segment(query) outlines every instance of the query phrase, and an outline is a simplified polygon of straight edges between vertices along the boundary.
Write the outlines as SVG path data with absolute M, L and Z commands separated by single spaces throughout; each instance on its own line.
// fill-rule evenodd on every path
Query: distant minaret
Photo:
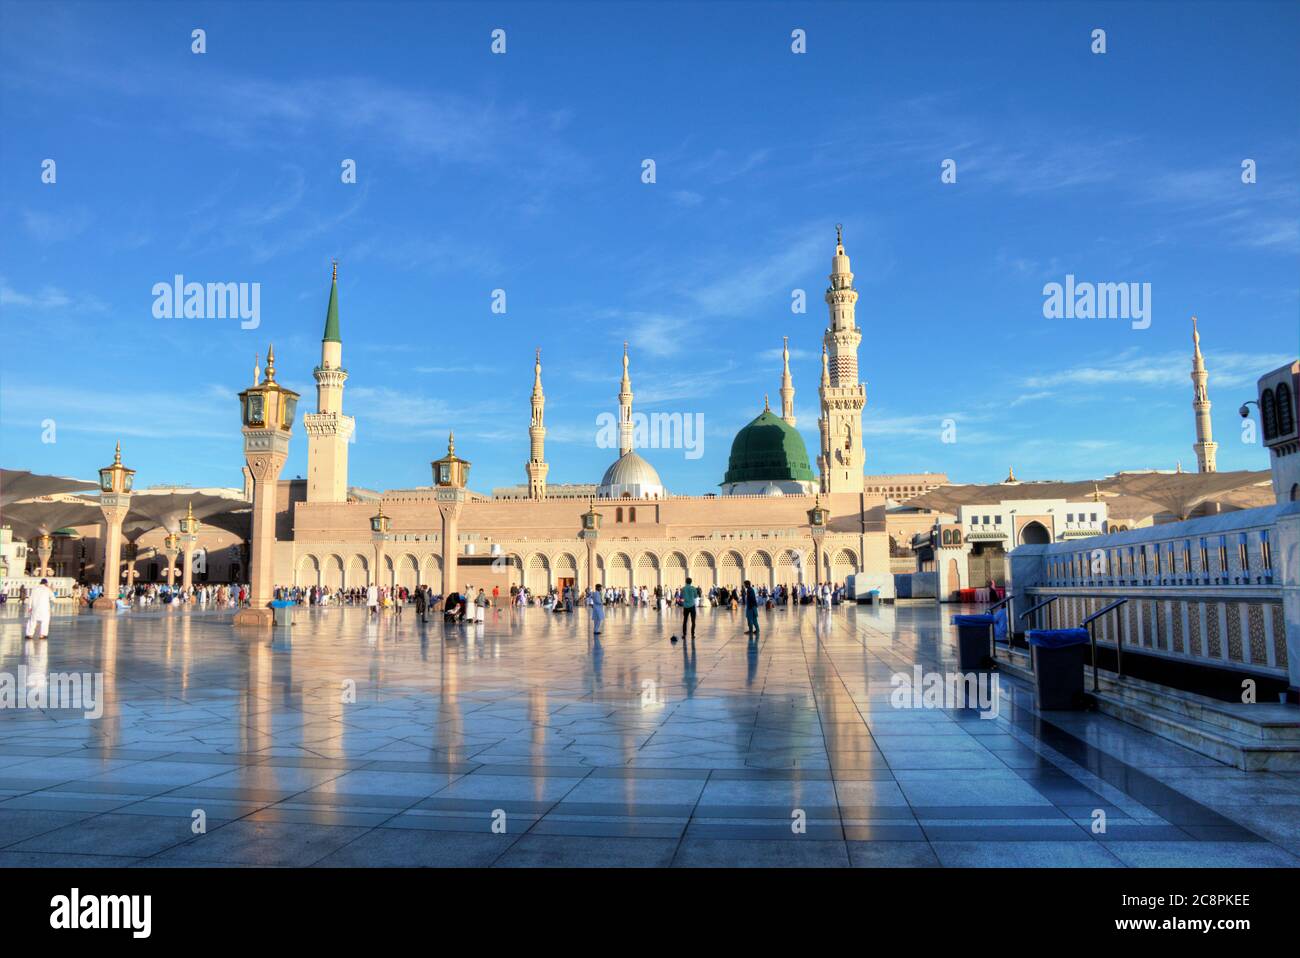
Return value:
M 831 383 L 829 371 L 827 346 L 823 342 L 822 355 L 822 369 L 819 387 L 819 394 L 822 398 L 822 407 L 823 413 L 818 420 L 820 439 L 818 461 L 818 468 L 821 479 L 820 487 L 821 491 L 827 491 L 826 484 L 827 465 L 830 460 L 830 439 L 828 431 L 828 422 L 824 414 L 825 408 L 825 397 Z
M 821 424 L 823 453 L 819 463 L 822 492 L 862 492 L 865 456 L 862 440 L 862 411 L 866 403 L 865 387 L 858 377 L 858 349 L 862 336 L 855 322 L 855 310 L 858 294 L 853 285 L 853 274 L 842 241 L 842 228 L 837 223 L 837 239 L 829 287 L 825 295 L 831 321 L 824 334 L 823 380 L 821 390 Z
M 307 502 L 347 502 L 348 443 L 355 427 L 354 418 L 342 415 L 342 396 L 347 373 L 341 366 L 341 342 L 338 311 L 337 266 L 336 260 L 333 265 L 332 279 L 322 344 L 320 365 L 313 371 L 317 386 L 317 412 L 303 416 L 303 424 L 308 436 L 308 463 Z
M 544 442 L 546 431 L 544 424 L 544 405 L 545 401 L 541 378 L 540 348 L 537 348 L 535 363 L 535 378 L 532 392 L 531 403 L 532 410 L 529 430 L 530 444 L 530 457 L 526 467 L 530 500 L 541 500 L 546 498 L 546 479 L 549 467 L 544 458 Z
M 1194 388 L 1193 409 L 1194 409 L 1197 440 L 1193 447 L 1197 457 L 1199 473 L 1216 473 L 1216 462 L 1217 444 L 1212 440 L 1211 405 L 1207 389 L 1208 373 L 1206 369 L 1200 347 L 1200 341 L 1196 317 L 1192 317 L 1194 351 L 1191 376 Z
M 624 342 L 623 371 L 619 394 L 620 424 L 619 440 L 620 444 L 620 458 L 633 450 L 632 402 L 633 396 L 628 367 L 628 344 Z
M 782 418 L 790 427 L 795 427 L 796 423 L 794 412 L 794 389 L 789 364 L 788 337 L 783 337 L 783 372 L 780 393 L 782 405 Z

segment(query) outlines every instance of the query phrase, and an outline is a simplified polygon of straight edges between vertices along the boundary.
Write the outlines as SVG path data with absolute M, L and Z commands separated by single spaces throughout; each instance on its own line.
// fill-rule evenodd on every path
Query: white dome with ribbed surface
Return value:
M 634 451 L 630 451 L 619 457 L 606 471 L 597 490 L 597 496 L 601 498 L 622 498 L 626 497 L 642 499 L 661 498 L 667 494 L 656 469 Z

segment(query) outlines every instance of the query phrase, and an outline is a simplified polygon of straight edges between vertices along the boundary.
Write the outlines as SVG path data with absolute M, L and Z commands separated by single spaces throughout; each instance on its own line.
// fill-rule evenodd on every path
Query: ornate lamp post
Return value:
M 597 556 L 597 541 L 599 536 L 602 514 L 594 509 L 594 498 L 590 502 L 589 509 L 582 515 L 582 528 L 579 536 L 585 541 L 587 549 L 587 590 L 594 590 L 596 584 Z
M 821 506 L 819 496 L 816 497 L 814 507 L 807 512 L 809 524 L 814 546 L 814 558 L 815 568 L 814 585 L 819 588 L 821 583 L 823 541 L 830 512 Z
M 193 514 L 192 503 L 187 503 L 187 515 L 180 520 L 181 534 L 180 538 L 183 555 L 183 588 L 187 591 L 192 588 L 193 578 L 193 554 L 198 538 L 198 533 L 201 523 Z
M 276 482 L 287 458 L 298 394 L 276 383 L 274 351 L 272 347 L 268 350 L 264 380 L 239 393 L 246 463 L 252 479 L 253 495 L 250 569 L 249 573 L 250 607 L 235 615 L 234 624 L 271 627 L 274 617 L 268 606 L 274 595 L 274 573 Z
M 119 590 L 122 524 L 129 511 L 133 482 L 135 471 L 127 468 L 121 463 L 120 441 L 116 444 L 114 463 L 99 470 L 101 492 L 99 502 L 106 529 L 102 580 L 105 602 L 96 604 L 96 610 L 109 614 L 115 614 L 114 604 Z
M 38 567 L 36 571 L 36 576 L 47 576 L 53 574 L 49 562 L 53 549 L 53 537 L 48 534 L 42 534 L 37 538 L 36 551 L 38 559 Z
M 164 554 L 167 560 L 166 572 L 165 576 L 167 584 L 170 588 L 174 583 L 175 561 L 180 551 L 179 546 L 179 538 L 177 534 L 169 532 L 164 539 Z
M 375 560 L 372 582 L 377 585 L 383 585 L 382 574 L 384 569 L 385 551 L 392 520 L 383 513 L 381 503 L 378 513 L 370 519 Z
M 458 579 L 458 559 L 457 546 L 458 520 L 467 496 L 466 491 L 468 473 L 471 463 L 456 456 L 454 446 L 454 432 L 449 437 L 447 455 L 431 463 L 436 502 L 442 521 L 443 567 L 443 596 L 448 595 L 456 586 Z

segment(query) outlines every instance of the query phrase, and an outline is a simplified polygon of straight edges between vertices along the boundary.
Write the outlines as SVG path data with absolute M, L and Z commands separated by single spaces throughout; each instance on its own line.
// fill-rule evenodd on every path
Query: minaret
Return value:
M 825 415 L 825 405 L 827 391 L 830 387 L 830 381 L 827 346 L 823 343 L 821 358 L 822 362 L 822 369 L 819 386 L 819 395 L 821 399 L 822 414 L 818 420 L 820 440 L 818 457 L 817 459 L 821 491 L 827 491 L 826 485 L 827 467 L 830 457 L 830 449 L 828 429 L 828 422 Z
M 862 335 L 855 323 L 855 308 L 859 293 L 854 289 L 850 261 L 843 247 L 841 226 L 837 224 L 837 240 L 829 286 L 825 298 L 829 311 L 830 324 L 824 334 L 823 377 L 820 393 L 822 414 L 820 422 L 823 452 L 820 461 L 822 492 L 862 492 L 865 455 L 862 440 L 862 411 L 866 403 L 865 388 L 858 378 L 858 349 Z
M 792 427 L 796 427 L 796 419 L 794 413 L 794 389 L 789 364 L 788 337 L 783 337 L 783 372 L 780 393 L 782 405 L 782 419 Z
M 1197 457 L 1199 473 L 1216 473 L 1216 462 L 1217 444 L 1212 440 L 1211 403 L 1208 397 L 1207 385 L 1208 375 L 1201 351 L 1196 317 L 1192 317 L 1192 335 L 1194 350 L 1191 377 L 1194 388 L 1193 408 L 1195 416 L 1196 436 L 1197 440 L 1193 447 Z
M 628 353 L 628 343 L 624 342 L 623 369 L 619 395 L 620 421 L 619 441 L 620 445 L 620 458 L 633 450 L 632 402 L 633 396 L 628 367 L 629 362 Z
M 314 371 L 317 388 L 317 412 L 303 416 L 303 424 L 308 436 L 308 459 L 307 502 L 347 502 L 348 444 L 355 427 L 354 418 L 342 415 L 342 396 L 347 373 L 341 366 L 341 341 L 338 312 L 337 265 L 335 260 L 322 343 L 320 364 Z
M 535 377 L 531 400 L 531 420 L 529 429 L 530 445 L 530 457 L 526 467 L 528 480 L 529 498 L 533 500 L 541 500 L 546 498 L 546 479 L 549 467 L 544 458 L 544 442 L 546 431 L 544 424 L 544 405 L 545 401 L 541 378 L 540 348 L 537 348 L 535 363 Z

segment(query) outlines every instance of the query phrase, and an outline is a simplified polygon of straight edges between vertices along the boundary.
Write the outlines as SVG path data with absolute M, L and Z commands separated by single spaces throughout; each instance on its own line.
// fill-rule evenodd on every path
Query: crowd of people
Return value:
M 249 605 L 248 587 L 243 585 L 196 584 L 188 588 L 164 583 L 126 585 L 120 586 L 116 598 L 105 599 L 103 587 L 98 584 L 85 585 L 78 583 L 72 587 L 72 597 L 74 602 L 92 607 L 101 600 L 115 602 L 119 609 L 142 608 L 161 606 L 193 606 L 201 608 L 237 608 Z
M 703 606 L 745 611 L 748 635 L 758 636 L 757 611 L 810 604 L 828 608 L 845 600 L 845 584 L 753 586 L 747 579 L 740 588 L 713 586 L 704 592 L 688 577 L 683 586 L 672 588 L 639 586 L 578 589 L 572 583 L 538 592 L 523 586 L 510 586 L 506 595 L 497 584 L 488 591 L 467 584 L 464 590 L 443 595 L 434 592 L 426 585 L 385 587 L 374 585 L 350 588 L 283 586 L 274 588 L 274 600 L 315 607 L 365 606 L 373 619 L 390 610 L 399 617 L 409 604 L 423 623 L 439 612 L 445 622 L 484 621 L 487 609 L 536 606 L 555 614 L 572 613 L 583 606 L 591 612 L 595 633 L 599 636 L 607 606 L 651 607 L 661 613 L 681 608 L 684 639 L 688 624 L 693 638 L 697 610 Z M 94 608 L 99 601 L 113 601 L 119 611 L 158 606 L 190 606 L 201 609 L 241 608 L 250 605 L 247 585 L 198 584 L 188 587 L 158 583 L 121 586 L 115 599 L 104 597 L 102 586 L 78 584 L 72 588 L 73 601 Z M 48 631 L 52 593 L 44 579 L 29 595 L 24 586 L 19 595 L 21 606 L 29 612 L 29 628 L 43 635 Z

